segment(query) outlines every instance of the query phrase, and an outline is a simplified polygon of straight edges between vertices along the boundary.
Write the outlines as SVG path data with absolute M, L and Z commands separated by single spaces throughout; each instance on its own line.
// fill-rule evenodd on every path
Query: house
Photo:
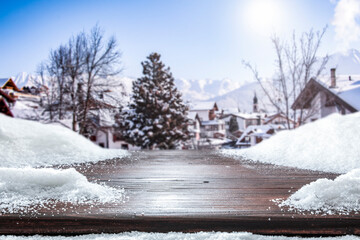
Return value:
M 238 110 L 236 111 L 232 111 L 222 112 L 220 119 L 224 120 L 227 133 L 227 135 L 232 136 L 239 138 L 244 132 L 247 127 L 254 125 L 261 125 L 262 120 L 265 115 L 264 113 L 260 113 L 258 107 L 258 100 L 256 94 L 257 93 L 254 93 L 253 104 L 253 112 L 251 113 L 242 113 Z M 234 119 L 236 120 L 238 127 L 238 129 L 234 131 L 230 131 L 230 122 L 235 120 Z
M 253 113 L 247 113 L 234 112 L 230 113 L 223 113 L 221 117 L 219 118 L 222 119 L 224 122 L 225 120 L 225 127 L 227 132 L 229 132 L 230 126 L 230 122 L 231 118 L 235 118 L 237 122 L 238 126 L 238 132 L 239 132 L 243 133 L 248 126 L 255 125 L 260 125 L 262 116 L 261 114 Z
M 217 102 L 197 102 L 190 108 L 189 113 L 195 112 L 196 113 L 197 113 L 200 120 L 201 121 L 205 121 L 214 120 L 216 117 L 216 112 L 220 110 L 219 109 L 216 103 Z
M 288 128 L 288 121 L 289 119 L 290 127 L 291 128 L 293 128 L 295 126 L 295 122 L 292 120 L 287 118 L 286 115 L 280 112 L 271 114 L 267 115 L 267 113 L 262 120 L 262 125 L 267 125 L 278 126 L 281 128 Z
M 215 119 L 216 120 L 202 121 L 201 124 L 200 130 L 201 129 L 200 133 L 200 137 L 203 138 L 225 138 L 226 134 L 225 123 L 223 120 Z
M 333 113 L 347 114 L 359 111 L 360 109 L 360 76 L 351 76 L 345 75 L 336 76 L 336 70 L 334 67 L 331 71 L 330 78 L 328 77 L 317 79 L 311 78 L 294 102 L 291 109 L 304 109 L 311 113 L 311 117 L 306 122 L 316 120 L 327 116 Z
M 1 78 L 0 81 L 0 89 L 4 90 L 7 91 L 5 90 L 10 90 L 18 92 L 22 91 L 16 86 L 16 85 L 12 78 Z
M 239 148 L 245 148 L 253 146 L 261 142 L 266 139 L 270 138 L 276 131 L 272 125 L 254 125 L 247 127 L 245 131 L 242 135 L 237 141 L 235 145 Z

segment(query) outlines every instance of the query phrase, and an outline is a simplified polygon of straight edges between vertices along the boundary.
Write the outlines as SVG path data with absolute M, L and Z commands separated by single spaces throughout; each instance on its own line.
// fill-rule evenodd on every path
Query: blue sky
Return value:
M 360 10 L 354 10 L 354 6 L 358 6 L 357 0 L 250 0 L 118 0 L 70 0 L 6 1 L 0 0 L 0 27 L 1 31 L 0 46 L 0 77 L 14 76 L 20 72 L 34 72 L 38 64 L 47 58 L 50 50 L 67 41 L 69 37 L 83 30 L 89 31 L 96 23 L 105 30 L 106 36 L 115 35 L 123 54 L 122 59 L 124 70 L 122 76 L 139 77 L 142 69 L 140 63 L 150 53 L 155 51 L 160 53 L 165 64 L 170 66 L 175 78 L 203 79 L 201 78 L 219 79 L 228 77 L 236 81 L 252 81 L 252 76 L 240 63 L 244 59 L 256 64 L 261 74 L 272 75 L 275 55 L 270 40 L 270 34 L 275 32 L 284 39 L 290 37 L 294 29 L 298 34 L 311 28 L 321 30 L 325 25 L 329 26 L 320 51 L 321 54 L 332 53 L 345 48 L 360 48 L 358 19 Z M 341 22 L 349 13 L 353 19 Z

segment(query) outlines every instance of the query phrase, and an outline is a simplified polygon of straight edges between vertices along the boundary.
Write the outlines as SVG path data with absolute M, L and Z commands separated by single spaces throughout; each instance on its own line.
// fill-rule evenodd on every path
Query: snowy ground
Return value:
M 253 147 L 243 150 L 223 150 L 222 154 L 236 158 L 258 161 L 280 165 L 322 171 L 340 173 L 348 173 L 340 176 L 334 180 L 324 179 L 320 179 L 310 184 L 306 185 L 285 201 L 279 199 L 275 200 L 282 206 L 288 206 L 292 209 L 302 211 L 307 210 L 313 213 L 324 213 L 329 214 L 355 212 L 359 211 L 360 207 L 360 126 L 360 112 L 343 116 L 336 114 L 327 117 L 305 125 L 295 130 L 280 132 L 275 136 Z
M 3 213 L 29 214 L 34 215 L 38 214 L 38 206 L 46 207 L 51 210 L 58 202 L 76 204 L 82 204 L 86 203 L 95 204 L 99 202 L 123 202 L 123 190 L 111 188 L 106 186 L 88 182 L 85 176 L 82 175 L 73 168 L 62 170 L 47 168 L 36 169 L 32 168 L 0 168 L 0 215 Z
M 346 214 L 353 211 L 357 213 L 360 211 L 360 169 L 355 169 L 346 174 L 341 175 L 334 180 L 324 179 L 320 179 L 305 186 L 292 195 L 285 201 L 280 201 L 280 206 L 288 206 L 299 211 L 312 211 L 321 214 L 321 213 L 332 214 L 335 210 L 335 213 Z
M 31 214 L 36 214 L 37 205 L 44 207 L 50 208 L 60 202 L 64 203 L 79 204 L 85 203 L 90 204 L 110 202 L 121 202 L 123 195 L 123 189 L 116 189 L 90 182 L 81 174 L 73 168 L 65 170 L 48 168 L 54 165 L 67 165 L 76 163 L 93 162 L 113 158 L 119 158 L 129 155 L 125 150 L 114 150 L 102 149 L 83 137 L 64 127 L 51 125 L 47 125 L 36 122 L 11 118 L 0 113 L 0 215 L 6 213 Z
M 301 240 L 305 239 L 340 240 L 359 240 L 360 237 L 353 236 L 331 237 L 307 238 L 295 237 L 273 236 L 265 236 L 253 234 L 245 232 L 221 233 L 223 232 L 210 232 L 188 233 L 152 233 L 130 232 L 132 233 L 112 234 L 103 234 L 85 235 L 73 237 L 57 236 L 52 237 L 48 236 L 31 236 L 27 237 L 19 236 L 0 236 L 1 240 L 71 240 L 130 240 L 284 240 Z
M 67 164 L 89 162 L 93 162 L 113 158 L 123 157 L 127 155 L 127 151 L 116 149 L 104 149 L 97 146 L 85 138 L 67 128 L 60 126 L 48 125 L 33 121 L 11 118 L 0 113 L 0 167 L 39 167 L 56 165 L 61 164 Z

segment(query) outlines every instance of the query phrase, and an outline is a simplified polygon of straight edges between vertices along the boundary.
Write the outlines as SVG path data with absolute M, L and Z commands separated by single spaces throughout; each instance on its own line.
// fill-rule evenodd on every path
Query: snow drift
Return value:
M 88 182 L 85 176 L 82 175 L 73 168 L 63 170 L 47 168 L 38 169 L 30 168 L 0 168 L 0 213 L 36 213 L 36 209 L 31 207 L 37 205 L 43 205 L 50 206 L 60 202 L 66 203 L 71 202 L 71 204 L 117 202 L 122 201 L 123 195 L 123 190 L 111 188 L 106 186 Z
M 325 179 L 320 179 L 304 186 L 286 200 L 280 203 L 280 206 L 288 206 L 292 209 L 313 211 L 318 212 L 324 212 L 331 215 L 333 211 L 343 213 L 360 210 L 360 169 L 354 169 L 348 173 L 340 176 L 333 180 Z
M 0 167 L 21 167 L 30 166 L 34 167 L 41 166 L 49 166 L 59 164 L 67 164 L 87 162 L 93 162 L 113 158 L 126 156 L 127 152 L 123 150 L 115 150 L 103 149 L 71 130 L 61 126 L 48 125 L 37 122 L 13 118 L 0 114 Z
M 236 157 L 240 157 L 251 160 L 258 161 L 280 165 L 315 170 L 339 173 L 345 173 L 356 168 L 360 168 L 360 112 L 343 116 L 338 114 L 333 114 L 327 117 L 305 125 L 293 130 L 280 132 L 271 138 L 253 147 L 242 150 L 223 150 L 222 153 Z

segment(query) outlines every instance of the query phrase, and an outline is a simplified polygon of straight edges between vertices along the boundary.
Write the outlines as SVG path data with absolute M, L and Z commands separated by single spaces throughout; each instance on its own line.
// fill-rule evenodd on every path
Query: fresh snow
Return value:
M 167 233 L 154 233 L 132 232 L 116 234 L 98 234 L 75 236 L 68 237 L 64 236 L 37 236 L 0 236 L 1 239 L 6 240 L 74 240 L 307 240 L 305 239 L 312 240 L 318 239 L 325 240 L 359 240 L 360 238 L 356 236 L 325 237 L 318 237 L 310 238 L 296 237 L 274 236 L 266 236 L 260 235 L 244 232 L 234 232 L 230 233 L 214 232 L 185 233 L 177 233 L 173 232 Z
M 317 213 L 323 213 L 332 214 L 334 210 L 337 213 L 348 213 L 352 211 L 358 212 L 360 209 L 360 169 L 354 169 L 348 173 L 340 176 L 333 180 L 325 179 L 320 179 L 304 186 L 285 201 L 280 202 L 280 206 L 288 206 L 292 209 L 295 209 L 299 211 L 305 210 Z
M 270 139 L 263 142 L 250 148 L 241 150 L 223 150 L 222 153 L 228 155 L 241 158 L 280 165 L 300 168 L 338 173 L 345 173 L 356 168 L 360 168 L 360 123 L 360 112 L 343 116 L 338 114 L 333 114 L 327 117 L 305 125 L 293 130 L 285 130 L 278 133 Z
M 38 122 L 13 118 L 0 114 L 0 167 L 23 167 L 28 166 L 32 167 L 47 166 L 88 162 L 95 162 L 101 160 L 126 156 L 127 152 L 123 150 L 115 149 L 110 150 L 101 148 L 90 141 L 69 129 L 59 126 L 43 124 Z
M 13 118 L 0 114 L 0 213 L 24 213 L 37 214 L 37 206 L 41 206 L 50 208 L 60 202 L 64 203 L 79 204 L 87 203 L 91 205 L 100 202 L 102 203 L 115 201 L 118 202 L 123 198 L 123 190 L 111 188 L 106 186 L 88 182 L 85 176 L 84 176 L 72 168 L 65 170 L 46 168 L 33 168 L 36 167 L 47 167 L 55 165 L 67 165 L 76 163 L 93 162 L 106 159 L 123 157 L 127 155 L 127 152 L 123 150 L 113 150 L 103 149 L 76 133 L 65 127 L 50 124 L 48 125 L 32 121 Z
M 289 206 L 290 210 L 305 211 L 312 213 L 331 214 L 348 213 L 353 211 L 358 212 L 360 209 L 360 144 L 360 112 L 343 116 L 338 114 L 333 114 L 327 117 L 305 125 L 297 129 L 280 132 L 273 137 L 253 147 L 242 150 L 223 150 L 222 153 L 228 155 L 245 159 L 258 161 L 280 165 L 315 170 L 339 173 L 349 173 L 341 175 L 334 180 L 324 179 L 320 179 L 305 186 L 292 195 L 286 200 L 276 199 L 280 206 Z
M 50 208 L 60 202 L 64 203 L 79 204 L 89 203 L 93 204 L 98 202 L 102 203 L 109 202 L 121 202 L 123 199 L 123 189 L 119 190 L 87 181 L 86 177 L 78 172 L 73 168 L 63 170 L 59 169 L 43 168 L 39 169 L 29 168 L 0 168 L 0 214 L 5 213 L 36 214 L 37 210 L 36 206 L 41 205 Z

